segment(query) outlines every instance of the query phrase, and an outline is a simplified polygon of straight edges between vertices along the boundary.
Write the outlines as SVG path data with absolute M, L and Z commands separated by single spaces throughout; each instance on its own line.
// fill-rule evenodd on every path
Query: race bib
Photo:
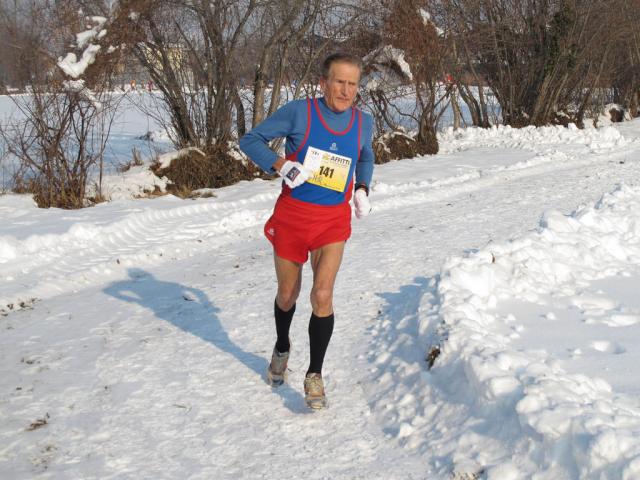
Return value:
M 304 165 L 311 167 L 314 173 L 306 182 L 343 193 L 345 189 L 351 165 L 352 159 L 348 157 L 339 155 L 309 146 L 304 161 Z

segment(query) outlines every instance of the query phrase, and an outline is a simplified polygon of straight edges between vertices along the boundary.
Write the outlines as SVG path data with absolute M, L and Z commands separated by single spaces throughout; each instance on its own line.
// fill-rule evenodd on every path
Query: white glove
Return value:
M 366 192 L 365 188 L 360 188 L 355 191 L 354 196 L 355 214 L 358 219 L 362 218 L 366 216 L 370 213 L 371 209 L 371 205 Z
M 308 179 L 314 172 L 301 163 L 287 160 L 282 166 L 278 172 L 283 178 L 287 186 L 293 189 L 301 185 L 308 180 Z

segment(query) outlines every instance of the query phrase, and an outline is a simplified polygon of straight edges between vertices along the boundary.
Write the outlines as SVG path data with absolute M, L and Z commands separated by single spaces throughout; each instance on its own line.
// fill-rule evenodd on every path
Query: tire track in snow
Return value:
M 26 239 L 19 247 L 21 251 L 16 257 L 2 265 L 3 276 L 9 280 L 2 290 L 0 297 L 0 313 L 8 304 L 18 305 L 33 298 L 42 299 L 73 290 L 104 282 L 123 275 L 127 267 L 133 265 L 150 265 L 188 257 L 202 251 L 213 249 L 236 239 L 241 231 L 243 239 L 258 234 L 258 228 L 253 232 L 247 230 L 262 224 L 270 214 L 270 209 L 260 208 L 246 208 L 247 202 L 228 202 L 224 204 L 210 203 L 180 207 L 167 211 L 151 210 L 133 213 L 122 220 L 106 226 L 97 226 L 84 223 L 74 225 L 64 234 L 37 236 Z
M 585 158 L 569 156 L 562 152 L 554 152 L 545 156 L 540 156 L 528 161 L 521 162 L 505 167 L 497 167 L 486 170 L 482 170 L 432 181 L 414 182 L 396 185 L 390 185 L 383 183 L 374 186 L 373 208 L 377 211 L 386 211 L 409 206 L 443 200 L 467 192 L 471 192 L 488 188 L 497 182 L 512 181 L 531 176 L 557 171 L 574 169 L 625 156 L 633 150 L 629 149 L 612 156 L 608 154 L 591 155 Z

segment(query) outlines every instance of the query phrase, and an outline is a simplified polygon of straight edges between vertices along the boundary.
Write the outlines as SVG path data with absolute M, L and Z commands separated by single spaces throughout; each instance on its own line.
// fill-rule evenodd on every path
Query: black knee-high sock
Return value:
M 319 317 L 312 313 L 310 320 L 308 329 L 310 344 L 310 364 L 307 373 L 321 373 L 324 358 L 332 335 L 334 324 L 334 314 L 324 317 Z
M 292 308 L 288 311 L 284 311 L 278 306 L 277 301 L 274 301 L 274 312 L 277 336 L 276 348 L 280 353 L 288 352 L 290 348 L 289 339 L 289 332 L 293 316 L 295 312 L 296 305 L 294 304 Z

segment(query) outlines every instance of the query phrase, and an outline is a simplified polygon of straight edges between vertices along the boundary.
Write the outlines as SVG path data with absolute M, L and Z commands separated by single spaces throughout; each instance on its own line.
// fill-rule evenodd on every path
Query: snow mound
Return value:
M 599 129 L 591 128 L 579 129 L 571 123 L 567 128 L 560 126 L 537 127 L 531 126 L 518 129 L 507 126 L 495 126 L 485 129 L 475 127 L 458 130 L 454 130 L 451 126 L 440 134 L 440 153 L 450 153 L 480 146 L 499 148 L 534 149 L 538 151 L 556 145 L 578 145 L 586 147 L 590 153 L 603 153 L 624 145 L 628 142 L 617 129 L 608 126 Z
M 10 219 L 25 215 L 34 210 L 37 210 L 37 204 L 31 195 L 15 194 L 11 193 L 8 193 L 0 195 L 0 217 L 4 219 L 8 218 Z
M 161 178 L 157 176 L 150 170 L 147 165 L 133 167 L 120 175 L 111 175 L 103 177 L 102 188 L 102 192 L 105 197 L 112 201 L 117 200 L 123 200 L 143 197 L 150 193 L 155 191 L 166 192 L 166 188 L 169 181 L 165 176 Z M 95 190 L 88 193 L 95 194 Z
M 453 464 L 471 464 L 486 472 L 489 478 L 504 478 L 500 472 L 509 465 L 514 478 L 588 478 L 627 479 L 640 478 L 640 408 L 633 398 L 615 392 L 605 380 L 568 372 L 545 350 L 514 346 L 514 339 L 518 338 L 517 318 L 513 315 L 499 316 L 497 308 L 504 301 L 547 303 L 556 300 L 569 299 L 580 306 L 583 312 L 596 311 L 609 327 L 620 328 L 640 322 L 640 316 L 615 313 L 615 307 L 582 295 L 582 288 L 594 281 L 640 269 L 640 187 L 621 186 L 592 206 L 581 207 L 568 217 L 555 210 L 545 213 L 538 230 L 504 244 L 490 245 L 468 256 L 448 259 L 442 267 L 438 284 L 436 308 L 424 304 L 421 331 L 431 330 L 436 322 L 440 351 L 429 379 L 423 377 L 424 388 L 434 387 L 434 394 L 448 398 L 456 407 L 438 412 L 439 423 L 464 423 L 463 434 L 455 438 L 430 424 L 416 431 L 439 454 L 449 457 Z M 612 346 L 595 342 L 592 348 L 605 352 Z
M 158 157 L 159 168 L 164 169 L 169 168 L 174 160 L 187 156 L 191 153 L 198 153 L 201 157 L 206 158 L 206 155 L 203 151 L 196 147 L 188 147 L 179 150 L 166 153 Z

